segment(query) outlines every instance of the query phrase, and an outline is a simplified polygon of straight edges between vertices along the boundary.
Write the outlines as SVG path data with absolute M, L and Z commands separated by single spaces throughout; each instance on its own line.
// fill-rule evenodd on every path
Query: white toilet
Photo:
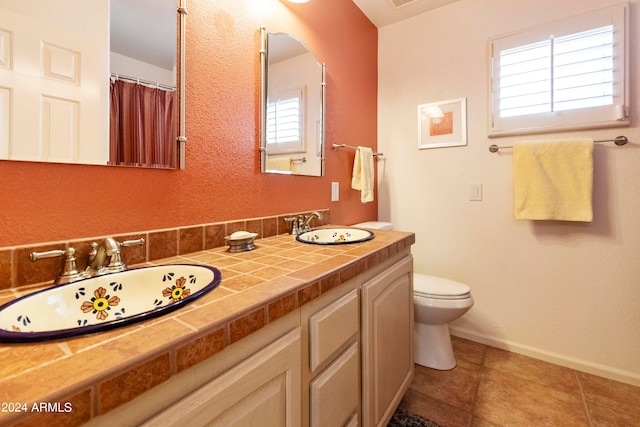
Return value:
M 474 302 L 468 286 L 458 282 L 440 277 L 414 273 L 414 357 L 415 363 L 431 368 L 441 370 L 449 370 L 456 366 L 449 330 L 448 323 L 462 316 L 473 306 Z M 392 223 L 372 221 L 352 225 L 356 227 L 392 230 Z
M 440 277 L 414 273 L 414 362 L 427 367 L 442 370 L 449 370 L 456 366 L 449 330 L 448 323 L 462 316 L 473 306 L 474 302 L 468 286 L 458 282 Z

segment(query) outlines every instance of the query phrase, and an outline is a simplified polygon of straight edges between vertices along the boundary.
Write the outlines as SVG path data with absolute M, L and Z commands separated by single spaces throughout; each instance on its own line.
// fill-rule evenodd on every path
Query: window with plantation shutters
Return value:
M 526 31 L 491 39 L 491 87 L 490 136 L 495 136 L 548 131 L 628 125 L 627 48 L 626 43 L 628 31 L 627 18 L 628 8 L 623 4 L 534 28 Z
M 303 151 L 303 109 L 304 101 L 302 88 L 298 88 L 280 92 L 267 102 L 266 125 L 267 152 L 271 153 L 289 153 Z

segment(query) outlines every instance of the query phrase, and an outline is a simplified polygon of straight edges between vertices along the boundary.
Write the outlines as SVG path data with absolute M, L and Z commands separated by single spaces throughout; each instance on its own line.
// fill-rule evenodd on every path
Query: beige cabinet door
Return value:
M 359 406 L 359 355 L 358 342 L 354 343 L 315 379 L 310 383 L 310 427 L 343 427 L 355 418 L 357 423 L 357 414 Z
M 413 355 L 413 263 L 412 256 L 408 256 L 377 276 L 363 284 L 361 294 L 362 310 L 362 421 L 364 426 L 385 426 L 395 410 L 409 385 L 414 372 Z
M 300 374 L 301 358 L 300 327 L 268 346 L 191 394 L 186 396 L 179 402 L 146 422 L 144 426 L 196 426 L 243 427 L 253 426 L 268 427 L 296 427 L 301 425 Z

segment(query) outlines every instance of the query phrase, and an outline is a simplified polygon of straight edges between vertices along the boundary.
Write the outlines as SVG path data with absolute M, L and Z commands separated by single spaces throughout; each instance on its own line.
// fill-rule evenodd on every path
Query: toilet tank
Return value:
M 374 221 L 367 221 L 369 222 L 364 222 L 352 225 L 354 227 L 367 228 L 372 229 L 386 230 L 390 230 L 394 229 L 392 223 L 388 222 Z

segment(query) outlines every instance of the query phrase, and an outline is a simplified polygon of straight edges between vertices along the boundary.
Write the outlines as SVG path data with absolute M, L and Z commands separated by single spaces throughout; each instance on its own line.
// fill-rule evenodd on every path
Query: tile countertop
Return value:
M 383 262 L 414 243 L 414 233 L 375 230 L 375 238 L 367 242 L 342 245 L 313 245 L 297 242 L 294 236 L 282 235 L 256 240 L 256 249 L 250 252 L 230 253 L 223 247 L 161 260 L 152 264 L 196 263 L 214 266 L 222 272 L 222 281 L 219 287 L 185 307 L 161 317 L 110 331 L 64 340 L 30 344 L 0 344 L 0 425 L 41 425 L 48 420 L 59 422 L 62 415 L 69 417 L 65 425 L 77 425 L 94 416 L 101 415 L 141 394 L 178 373 L 202 361 L 269 323 L 368 269 Z M 0 305 L 15 297 L 15 293 L 1 292 Z

